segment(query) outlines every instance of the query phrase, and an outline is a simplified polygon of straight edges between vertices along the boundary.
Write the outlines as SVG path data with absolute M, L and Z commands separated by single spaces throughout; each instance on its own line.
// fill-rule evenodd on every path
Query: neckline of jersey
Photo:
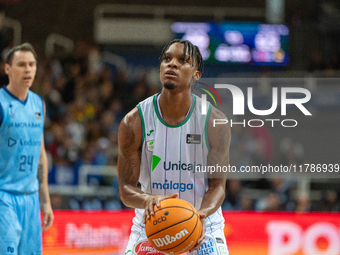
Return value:
M 27 94 L 27 96 L 25 100 L 23 101 L 21 100 L 13 94 L 7 89 L 7 86 L 4 86 L 3 88 L 6 93 L 7 93 L 16 100 L 20 102 L 21 104 L 26 105 L 26 104 L 28 100 L 29 94 Z
M 176 125 L 171 125 L 165 122 L 162 117 L 161 114 L 159 106 L 159 99 L 160 93 L 159 93 L 155 95 L 153 99 L 154 108 L 157 116 L 160 122 L 167 127 L 171 128 L 175 128 L 183 126 L 190 118 L 190 117 L 194 110 L 196 102 L 196 97 L 191 94 L 191 105 L 186 117 L 182 122 Z

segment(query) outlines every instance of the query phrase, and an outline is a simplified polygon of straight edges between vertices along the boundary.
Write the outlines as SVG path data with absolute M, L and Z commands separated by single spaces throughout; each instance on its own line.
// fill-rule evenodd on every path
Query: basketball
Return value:
M 193 248 L 201 235 L 202 226 L 198 212 L 190 203 L 181 199 L 173 198 L 161 200 L 159 207 L 154 206 L 154 213 L 146 223 L 145 226 L 146 235 L 150 243 L 159 251 L 166 254 L 181 254 Z

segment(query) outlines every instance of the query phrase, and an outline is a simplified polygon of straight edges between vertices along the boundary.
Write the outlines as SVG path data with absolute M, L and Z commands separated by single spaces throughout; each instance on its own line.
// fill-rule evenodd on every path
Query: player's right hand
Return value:
M 158 208 L 160 204 L 160 201 L 171 198 L 175 198 L 178 197 L 178 193 L 174 193 L 176 194 L 168 195 L 150 195 L 148 199 L 145 202 L 145 206 L 144 217 L 143 223 L 145 224 L 147 220 L 151 219 L 150 218 L 154 213 L 154 208 L 155 204 Z

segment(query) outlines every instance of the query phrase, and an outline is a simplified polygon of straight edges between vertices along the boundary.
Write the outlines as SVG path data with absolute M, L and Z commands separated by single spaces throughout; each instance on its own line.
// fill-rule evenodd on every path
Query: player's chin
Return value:
M 33 84 L 33 82 L 31 81 L 25 81 L 23 82 L 23 86 L 24 86 L 28 88 L 30 88 Z
M 174 90 L 176 87 L 174 83 L 164 83 L 163 86 L 164 88 L 170 90 Z

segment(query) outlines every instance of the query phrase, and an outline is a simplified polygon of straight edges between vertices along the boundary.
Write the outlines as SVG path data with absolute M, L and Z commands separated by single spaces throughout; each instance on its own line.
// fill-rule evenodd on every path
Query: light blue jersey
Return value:
M 44 111 L 43 100 L 35 93 L 28 91 L 28 95 L 24 103 L 11 93 L 5 87 L 0 90 L 0 110 L 3 116 L 0 126 L 0 191 L 3 191 L 14 194 L 30 194 L 38 191 L 39 186 L 37 177 L 38 165 L 40 154 L 44 123 Z

